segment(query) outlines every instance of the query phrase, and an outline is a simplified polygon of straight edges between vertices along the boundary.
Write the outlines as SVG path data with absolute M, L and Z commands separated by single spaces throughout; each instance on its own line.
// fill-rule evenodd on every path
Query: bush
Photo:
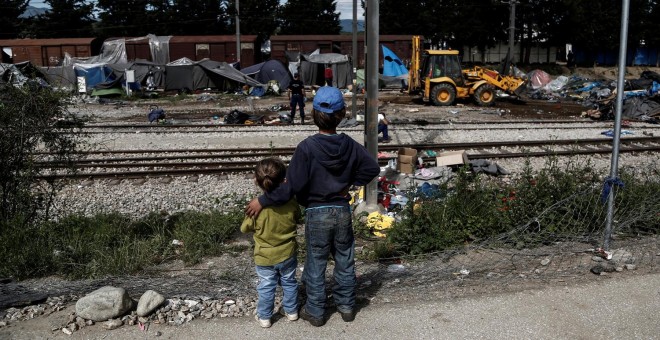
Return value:
M 401 221 L 395 224 L 388 234 L 388 239 L 399 252 L 406 254 L 420 254 L 460 247 L 467 243 L 504 247 L 531 247 L 566 240 L 590 241 L 595 244 L 602 239 L 607 206 L 601 199 L 602 181 L 589 164 L 569 164 L 561 169 L 555 159 L 550 159 L 544 168 L 534 173 L 528 163 L 523 173 L 506 184 L 479 175 L 473 176 L 463 169 L 453 181 L 440 189 L 444 194 L 442 198 L 427 199 L 419 197 L 405 208 Z M 634 175 L 624 171 L 620 174 L 626 189 L 616 190 L 617 224 L 615 232 L 620 234 L 657 233 L 660 229 L 660 198 L 657 194 L 660 189 L 656 168 L 649 176 Z
M 48 213 L 48 208 L 52 197 L 57 188 L 58 182 L 38 180 L 38 176 L 44 175 L 46 170 L 38 167 L 37 162 L 42 160 L 40 152 L 48 153 L 51 161 L 68 164 L 76 157 L 76 152 L 81 146 L 82 134 L 75 128 L 81 125 L 80 120 L 66 110 L 65 105 L 66 95 L 45 88 L 34 86 L 17 87 L 6 85 L 0 87 L 0 104 L 2 111 L 0 118 L 0 185 L 0 220 L 6 223 L 21 223 L 25 226 Z

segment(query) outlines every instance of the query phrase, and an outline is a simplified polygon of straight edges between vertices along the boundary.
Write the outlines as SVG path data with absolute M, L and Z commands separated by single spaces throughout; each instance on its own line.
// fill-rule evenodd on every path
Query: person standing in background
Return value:
M 294 78 L 290 83 L 288 89 L 291 111 L 290 116 L 292 125 L 294 123 L 296 107 L 297 106 L 299 107 L 301 120 L 301 124 L 304 124 L 304 120 L 305 114 L 304 110 L 305 104 L 304 105 L 305 93 L 304 84 L 299 78 L 299 74 L 295 73 Z
M 331 64 L 326 64 L 326 67 L 324 71 L 324 75 L 326 84 L 326 86 L 333 86 L 333 71 L 330 65 Z

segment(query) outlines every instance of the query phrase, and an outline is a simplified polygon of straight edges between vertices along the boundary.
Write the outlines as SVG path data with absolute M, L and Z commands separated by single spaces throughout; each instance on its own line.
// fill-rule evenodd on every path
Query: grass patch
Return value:
M 22 223 L 8 223 L 2 226 L 0 237 L 0 255 L 4 260 L 0 275 L 20 278 L 35 277 L 56 274 L 71 278 L 87 278 L 120 274 L 132 273 L 148 266 L 177 258 L 189 264 L 197 263 L 205 256 L 219 255 L 222 251 L 226 240 L 238 230 L 243 217 L 242 209 L 238 209 L 228 212 L 185 212 L 173 215 L 163 215 L 154 213 L 136 220 L 117 213 L 101 214 L 92 217 L 70 216 L 56 222 L 48 222 L 27 227 L 19 227 Z M 173 240 L 180 241 L 179 245 L 174 245 Z

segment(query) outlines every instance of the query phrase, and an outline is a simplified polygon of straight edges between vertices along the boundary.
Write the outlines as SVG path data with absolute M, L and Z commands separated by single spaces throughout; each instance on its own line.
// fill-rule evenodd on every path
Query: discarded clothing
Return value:
M 387 236 L 381 232 L 392 227 L 393 222 L 394 224 L 394 218 L 386 215 L 380 214 L 378 211 L 370 213 L 367 217 L 367 221 L 366 225 L 370 228 L 374 230 L 373 234 L 381 238 Z
M 470 160 L 470 165 L 474 173 L 485 173 L 493 175 L 508 175 L 511 173 L 496 163 L 483 159 Z
M 601 134 L 609 137 L 613 137 L 614 135 L 614 130 L 608 130 L 601 133 Z M 620 135 L 630 135 L 634 134 L 633 132 L 626 130 L 621 130 Z
M 148 119 L 150 123 L 157 121 L 161 119 L 165 119 L 166 114 L 164 110 L 160 108 L 156 107 L 151 109 L 148 115 Z

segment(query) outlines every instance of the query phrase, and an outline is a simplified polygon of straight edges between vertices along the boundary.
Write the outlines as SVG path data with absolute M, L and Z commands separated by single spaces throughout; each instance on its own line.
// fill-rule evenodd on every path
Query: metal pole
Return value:
M 378 101 L 378 77 L 379 55 L 378 51 L 379 45 L 379 0 L 369 0 L 367 8 L 367 23 L 366 36 L 367 44 L 366 67 L 366 84 L 367 92 L 366 97 L 365 130 L 365 145 L 370 154 L 376 159 L 378 151 L 377 139 L 378 135 L 377 129 Z M 367 204 L 367 209 L 377 207 L 377 180 L 375 179 L 365 187 L 365 200 Z
M 353 83 L 352 110 L 352 114 L 353 118 L 356 118 L 357 112 L 357 71 L 358 65 L 357 42 L 357 0 L 353 0 L 353 11 L 352 34 L 352 55 L 353 79 Z
M 610 176 L 606 181 L 604 186 L 609 188 L 606 223 L 603 247 L 605 250 L 609 250 L 609 246 L 612 230 L 612 225 L 614 214 L 614 181 L 618 181 L 618 163 L 620 138 L 622 115 L 622 108 L 624 92 L 624 82 L 627 54 L 627 40 L 628 28 L 629 6 L 629 0 L 622 0 L 622 7 L 620 42 L 618 68 L 617 86 L 616 109 L 611 164 Z
M 239 0 L 235 0 L 236 13 L 235 17 L 236 31 L 236 61 L 240 63 L 241 55 L 241 51 L 240 30 L 239 9 Z
M 509 34 L 508 51 L 509 57 L 509 61 L 513 62 L 514 60 L 514 47 L 515 25 L 515 12 L 517 0 L 510 0 L 509 5 L 510 3 L 510 17 Z

